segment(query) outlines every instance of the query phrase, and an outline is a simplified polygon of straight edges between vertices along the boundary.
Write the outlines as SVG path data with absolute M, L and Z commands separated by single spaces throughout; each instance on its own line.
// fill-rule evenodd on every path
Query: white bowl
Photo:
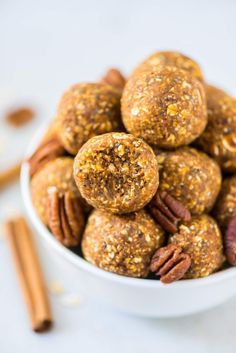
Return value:
M 173 317 L 186 315 L 196 313 L 218 305 L 226 301 L 236 293 L 236 268 L 229 268 L 201 279 L 185 280 L 166 285 L 157 280 L 129 278 L 104 271 L 92 265 L 60 244 L 42 223 L 35 212 L 31 199 L 29 183 L 28 165 L 25 162 L 22 167 L 21 176 L 21 187 L 24 203 L 31 223 L 44 242 L 52 255 L 52 258 L 56 258 L 60 271 L 67 271 L 69 277 L 73 277 L 75 282 L 82 284 L 85 291 L 88 295 L 92 296 L 101 301 L 111 304 L 125 312 L 142 316 L 157 317 Z M 37 135 L 32 141 L 27 155 L 31 154 L 39 142 L 43 129 Z

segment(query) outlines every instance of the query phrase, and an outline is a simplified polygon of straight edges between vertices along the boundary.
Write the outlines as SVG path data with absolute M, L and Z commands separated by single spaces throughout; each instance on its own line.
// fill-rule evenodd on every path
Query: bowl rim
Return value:
M 20 180 L 21 192 L 25 209 L 31 223 L 39 234 L 49 245 L 55 251 L 75 266 L 94 275 L 103 279 L 118 283 L 137 287 L 159 288 L 167 289 L 171 287 L 174 288 L 189 288 L 207 285 L 221 281 L 225 279 L 230 279 L 236 277 L 236 268 L 232 267 L 220 271 L 203 278 L 183 280 L 166 285 L 159 280 L 136 278 L 123 276 L 103 270 L 88 262 L 58 242 L 45 225 L 40 220 L 33 206 L 31 198 L 30 185 L 29 170 L 27 161 L 27 157 L 34 151 L 47 127 L 50 123 L 46 123 L 35 134 L 30 142 L 26 153 L 26 157 L 22 163 Z

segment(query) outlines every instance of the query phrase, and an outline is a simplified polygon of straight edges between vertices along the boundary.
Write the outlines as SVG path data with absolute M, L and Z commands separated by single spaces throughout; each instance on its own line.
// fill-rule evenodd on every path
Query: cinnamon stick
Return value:
M 7 186 L 11 183 L 15 181 L 19 176 L 20 175 L 21 163 L 17 163 L 17 164 L 2 172 L 0 172 L 0 190 Z
M 52 321 L 52 316 L 48 298 L 44 281 L 35 247 L 33 241 L 32 235 L 24 218 L 22 216 L 11 220 L 6 223 L 7 237 L 12 256 L 14 260 L 17 273 L 31 322 L 32 328 L 36 332 L 42 332 L 47 330 L 51 327 Z

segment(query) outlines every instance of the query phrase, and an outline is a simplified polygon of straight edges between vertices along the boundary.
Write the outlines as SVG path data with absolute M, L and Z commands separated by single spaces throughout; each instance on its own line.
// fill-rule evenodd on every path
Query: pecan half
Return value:
M 149 205 L 151 213 L 156 221 L 158 223 L 162 226 L 164 230 L 173 234 L 178 231 L 178 225 L 179 221 L 188 221 L 191 219 L 191 215 L 187 208 L 180 202 L 174 198 L 169 194 L 165 191 L 158 191 L 153 198 Z
M 224 235 L 224 245 L 225 255 L 228 261 L 231 265 L 236 266 L 236 216 L 229 221 L 229 222 Z
M 66 192 L 62 195 L 59 195 L 59 191 L 53 189 L 49 191 L 48 200 L 48 224 L 49 228 L 55 237 L 64 245 L 68 247 L 71 247 L 79 245 L 84 227 L 85 224 L 84 215 L 78 199 L 70 192 Z
M 190 268 L 191 262 L 190 256 L 182 251 L 182 248 L 174 244 L 170 244 L 157 250 L 152 258 L 150 268 L 151 272 L 154 272 L 158 276 L 160 276 L 160 280 L 164 283 L 170 283 L 181 279 L 188 270 Z
M 123 90 L 124 86 L 125 86 L 126 80 L 125 78 L 120 71 L 114 68 L 112 68 L 108 70 L 106 74 L 101 80 L 102 83 L 106 83 L 120 90 Z
M 29 122 L 34 118 L 35 114 L 35 113 L 31 108 L 27 107 L 22 107 L 15 110 L 8 112 L 8 114 L 6 116 L 6 121 L 11 125 L 15 127 L 20 127 L 25 124 Z
M 62 156 L 66 153 L 64 148 L 56 137 L 50 140 L 45 142 L 46 143 L 41 144 L 31 157 L 28 159 L 29 167 L 29 172 L 31 178 L 43 165 L 44 165 L 51 160 L 55 159 L 57 157 Z

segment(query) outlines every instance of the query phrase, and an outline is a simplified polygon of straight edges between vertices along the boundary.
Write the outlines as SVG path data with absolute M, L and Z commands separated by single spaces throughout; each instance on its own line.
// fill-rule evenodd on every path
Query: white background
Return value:
M 40 122 L 53 117 L 58 99 L 65 88 L 74 82 L 98 79 L 108 66 L 118 66 L 127 74 L 140 61 L 155 50 L 164 49 L 173 49 L 182 51 L 196 59 L 202 66 L 208 81 L 216 83 L 236 96 L 236 51 L 235 47 L 236 25 L 236 1 L 231 0 L 213 1 L 169 1 L 143 1 L 139 0 L 127 1 L 88 1 L 52 1 L 0 0 L 0 170 L 22 157 L 29 138 Z M 61 296 L 52 296 L 53 307 L 56 324 L 54 330 L 47 334 L 37 335 L 30 331 L 7 247 L 2 237 L 0 243 L 0 353 L 52 353 L 69 353 L 76 352 L 91 353 L 162 352 L 169 353 L 182 352 L 200 353 L 210 352 L 235 353 L 236 298 L 214 310 L 190 317 L 170 320 L 154 320 L 131 317 L 111 310 L 85 298 L 81 299 L 81 304 L 70 307 L 63 305 Z M 5 111 L 14 105 L 31 103 L 38 110 L 38 116 L 33 124 L 17 131 L 6 126 L 3 118 Z M 0 194 L 0 216 L 1 220 L 22 208 L 18 185 Z M 65 287 L 65 296 L 70 292 L 70 283 L 79 279 L 73 278 L 67 279 L 66 284 L 63 276 L 42 250 L 41 256 L 48 281 L 59 280 Z

